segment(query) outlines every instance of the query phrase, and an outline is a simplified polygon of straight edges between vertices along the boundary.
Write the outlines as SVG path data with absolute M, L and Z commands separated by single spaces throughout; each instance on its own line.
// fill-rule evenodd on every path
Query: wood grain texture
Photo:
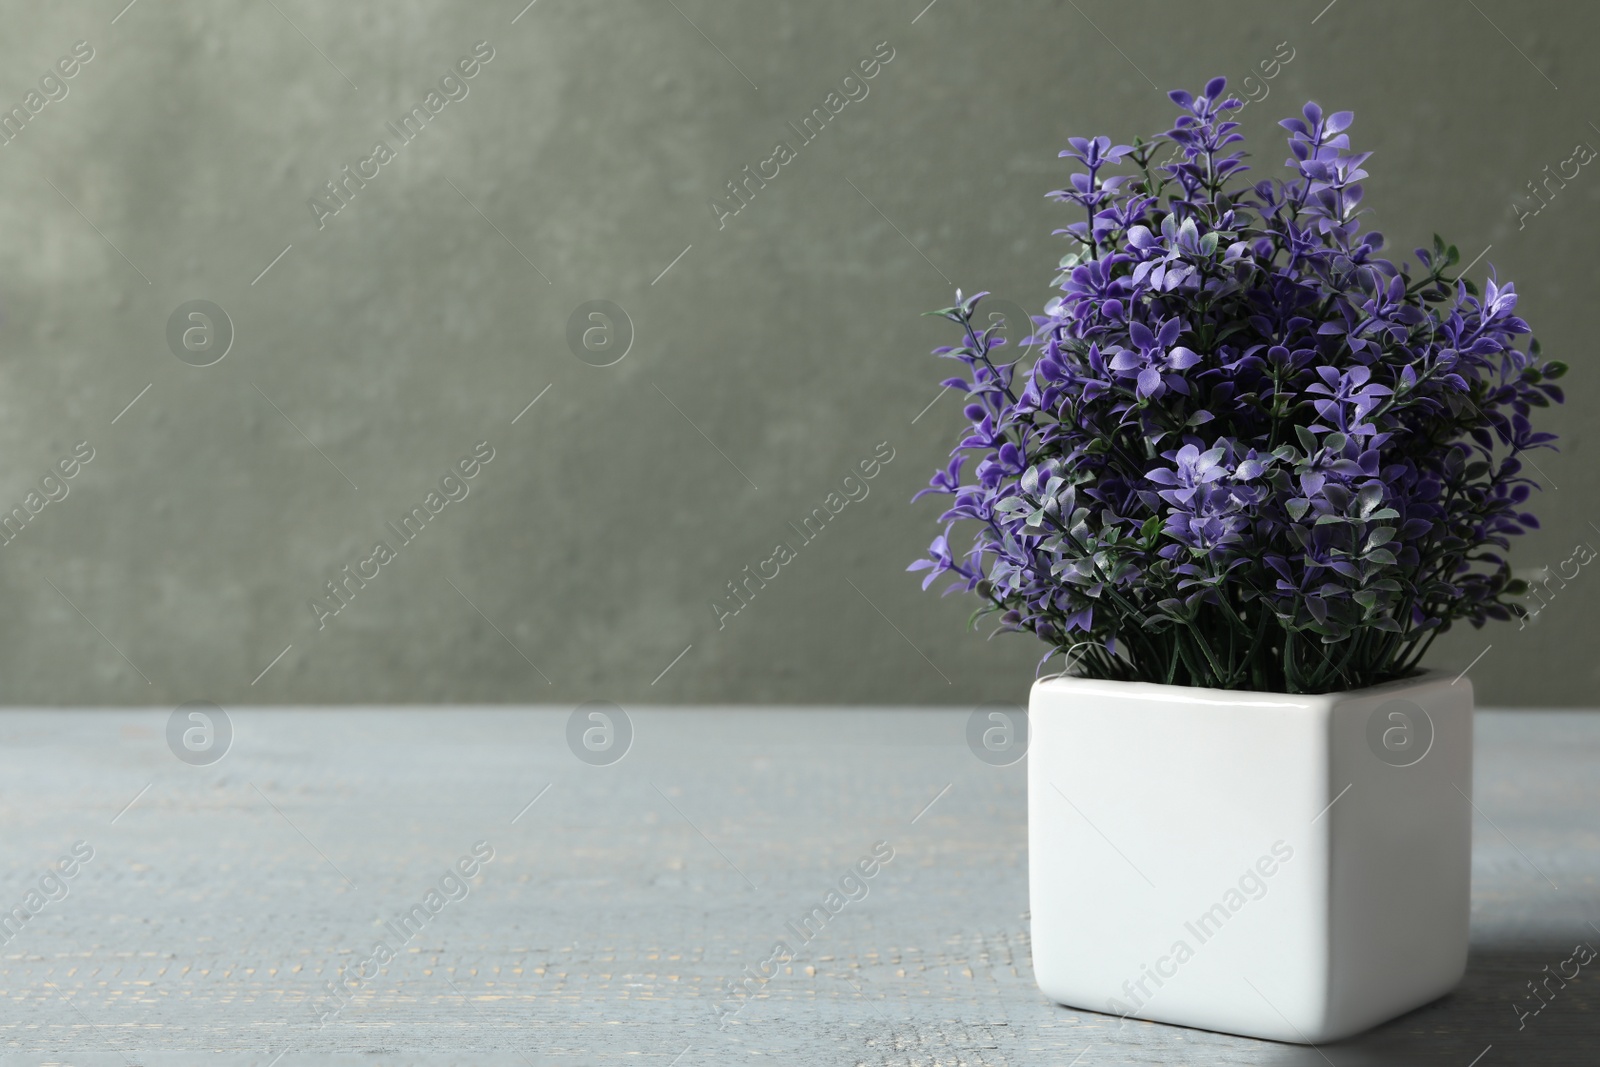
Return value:
M 0 951 L 0 1063 L 636 1064 L 681 1067 L 734 1063 L 874 1065 L 1415 1065 L 1594 1064 L 1600 994 L 1588 968 L 1520 1029 L 1513 1005 L 1581 940 L 1600 944 L 1600 713 L 1479 713 L 1471 966 L 1458 992 L 1363 1037 L 1314 1050 L 1078 1012 L 1047 1003 L 1032 983 L 1027 922 L 1024 766 L 988 768 L 964 747 L 965 712 L 912 710 L 635 710 L 633 750 L 612 767 L 585 766 L 565 746 L 566 709 L 235 710 L 233 750 L 211 768 L 186 767 L 165 747 L 165 711 L 0 712 L 0 905 L 9 911 L 76 840 L 92 844 L 94 859 Z M 495 849 L 463 899 L 449 902 L 325 1024 L 311 1009 L 326 982 L 367 957 L 396 920 L 479 840 Z M 853 864 L 881 839 L 895 850 L 891 861 L 719 1029 L 715 1009 L 747 966 L 756 967 Z

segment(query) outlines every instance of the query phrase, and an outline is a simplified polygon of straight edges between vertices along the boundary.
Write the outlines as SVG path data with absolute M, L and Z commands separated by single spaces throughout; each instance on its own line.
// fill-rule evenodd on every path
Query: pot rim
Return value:
M 1308 708 L 1323 706 L 1334 700 L 1380 696 L 1387 691 L 1402 691 L 1449 680 L 1448 671 L 1425 669 L 1401 678 L 1356 690 L 1337 690 L 1314 694 L 1291 694 L 1267 691 L 1222 689 L 1147 682 L 1088 678 L 1062 673 L 1036 678 L 1031 691 L 1068 690 L 1081 693 L 1099 690 L 1109 695 L 1141 697 L 1206 705 Z M 1469 697 L 1472 693 L 1471 680 L 1458 675 L 1450 684 L 1465 683 Z

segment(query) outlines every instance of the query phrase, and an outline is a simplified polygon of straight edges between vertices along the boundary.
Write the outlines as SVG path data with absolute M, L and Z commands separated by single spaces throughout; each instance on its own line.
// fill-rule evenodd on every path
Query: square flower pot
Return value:
M 1287 1042 L 1320 1043 L 1355 1034 L 1446 994 L 1464 974 L 1468 940 L 1473 695 L 1468 681 L 1434 672 L 1360 691 L 1304 696 L 1056 677 L 1037 681 L 1030 696 L 1029 787 L 1030 898 L 1034 968 L 1040 989 L 1057 1003 L 1100 1012 Z

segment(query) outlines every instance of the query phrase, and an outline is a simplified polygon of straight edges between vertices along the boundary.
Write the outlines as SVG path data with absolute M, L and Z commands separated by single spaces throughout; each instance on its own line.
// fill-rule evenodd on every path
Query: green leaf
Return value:
M 1383 499 L 1383 491 L 1381 486 L 1369 483 L 1361 488 L 1356 495 L 1360 513 L 1363 518 L 1369 517 L 1372 512 Z
M 1567 363 L 1552 360 L 1542 364 L 1543 373 L 1545 378 L 1553 380 L 1563 377 L 1569 369 Z M 1536 347 L 1534 354 L 1537 354 Z

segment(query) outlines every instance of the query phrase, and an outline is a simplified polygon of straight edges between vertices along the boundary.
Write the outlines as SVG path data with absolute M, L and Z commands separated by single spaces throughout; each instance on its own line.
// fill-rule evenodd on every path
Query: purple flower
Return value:
M 1315 368 L 1320 380 L 1305 387 L 1307 393 L 1323 395 L 1331 399 L 1314 399 L 1311 404 L 1321 417 L 1336 428 L 1348 432 L 1352 424 L 1360 423 L 1384 398 L 1393 392 L 1390 388 L 1370 381 L 1372 371 L 1366 366 L 1358 364 L 1342 372 L 1333 367 L 1323 366 Z
M 1137 377 L 1137 394 L 1140 399 L 1159 397 L 1168 387 L 1187 394 L 1189 390 L 1182 376 L 1173 372 L 1184 370 L 1200 362 L 1200 357 L 1186 347 L 1172 345 L 1183 329 L 1179 320 L 1171 319 L 1161 325 L 1158 333 L 1141 323 L 1133 322 L 1128 325 L 1129 339 L 1134 348 L 1116 350 L 1109 367 L 1120 375 Z
M 1157 493 L 1161 498 L 1169 503 L 1182 507 L 1189 505 L 1200 488 L 1225 476 L 1227 472 L 1221 461 L 1226 451 L 1219 446 L 1202 453 L 1194 444 L 1186 444 L 1170 457 L 1176 464 L 1176 469 L 1156 467 L 1148 471 L 1146 477 L 1151 483 L 1175 487 Z
M 1326 114 L 1314 103 L 1280 124 L 1289 132 L 1288 176 L 1245 185 L 1235 100 L 1215 78 L 1198 95 L 1171 93 L 1180 112 L 1172 128 L 1132 147 L 1103 137 L 1070 139 L 1068 182 L 1050 195 L 1078 216 L 1057 232 L 1072 245 L 1035 329 L 1040 355 L 1029 369 L 992 357 L 996 338 L 974 326 L 981 292 L 940 313 L 961 329 L 960 344 L 936 351 L 966 370 L 945 383 L 968 392 L 967 425 L 950 463 L 919 493 L 951 496 L 942 532 L 910 569 L 977 595 L 1003 631 L 1031 631 L 1091 676 L 1298 693 L 1358 688 L 1410 672 L 1433 636 L 1458 620 L 1476 625 L 1522 613 L 1505 553 L 1511 537 L 1536 526 L 1520 453 L 1553 446 L 1555 436 L 1533 429 L 1533 409 L 1561 402 L 1564 365 L 1543 359 L 1509 285 L 1492 276 L 1483 293 L 1451 271 L 1460 256 L 1440 239 L 1416 253 L 1416 268 L 1381 258 L 1382 235 L 1361 230 L 1366 153 L 1351 151 L 1349 111 Z M 963 551 L 951 547 L 957 526 L 973 534 Z

